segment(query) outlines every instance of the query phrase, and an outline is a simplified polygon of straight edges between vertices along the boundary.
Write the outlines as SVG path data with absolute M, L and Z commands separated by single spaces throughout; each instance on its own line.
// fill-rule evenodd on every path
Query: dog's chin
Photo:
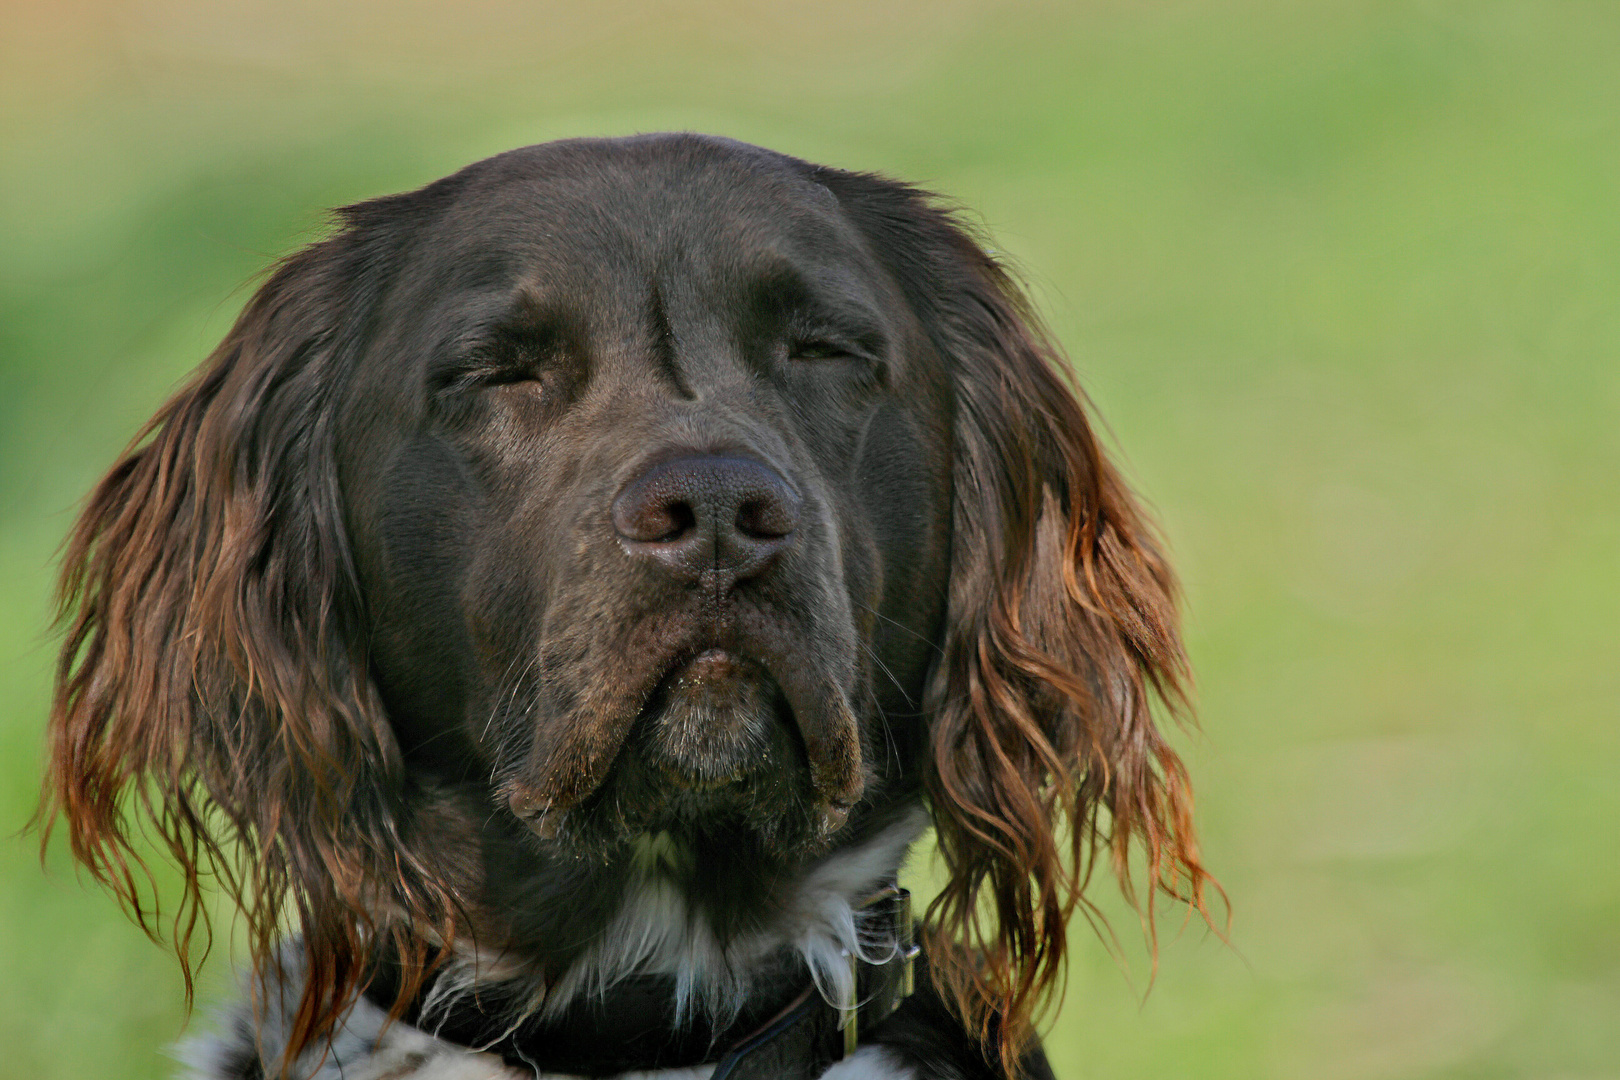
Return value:
M 651 693 L 602 788 L 567 814 L 551 838 L 575 855 L 610 860 L 645 837 L 666 834 L 699 849 L 741 845 L 751 856 L 787 861 L 823 850 L 828 842 L 827 816 L 816 807 L 807 758 L 788 701 L 777 681 L 759 663 L 714 648 L 674 667 Z

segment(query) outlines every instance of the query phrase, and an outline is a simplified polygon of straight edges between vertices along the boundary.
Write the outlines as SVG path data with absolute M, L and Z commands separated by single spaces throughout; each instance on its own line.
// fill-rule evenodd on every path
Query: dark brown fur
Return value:
M 424 190 L 343 210 L 338 233 L 282 261 L 196 378 L 164 406 L 90 498 L 65 553 L 60 601 L 65 626 L 41 822 L 65 819 L 73 851 L 153 935 L 168 930 L 189 979 L 210 876 L 243 910 L 256 963 L 271 956 L 286 911 L 301 929 L 310 979 L 295 1022 L 294 1048 L 318 1040 L 355 996 L 379 952 L 402 960 L 401 1009 L 456 939 L 494 940 L 556 971 L 559 918 L 543 897 L 610 888 L 620 820 L 688 814 L 638 789 L 636 716 L 670 669 L 715 634 L 757 659 L 782 692 L 798 721 L 801 758 L 743 804 L 715 804 L 762 853 L 758 898 L 907 801 L 927 800 L 950 876 L 927 923 L 935 981 L 1010 1070 L 1064 968 L 1068 924 L 1102 851 L 1132 897 L 1131 851 L 1146 853 L 1149 924 L 1158 890 L 1203 909 L 1205 889 L 1185 769 L 1153 723 L 1152 701 L 1184 706 L 1187 669 L 1177 629 L 1174 580 L 1149 524 L 1097 441 L 1063 359 L 1000 264 L 927 193 L 880 177 L 825 169 L 721 141 L 667 136 L 553 145 L 492 159 Z M 686 194 L 658 207 L 766 237 L 766 208 L 778 206 L 816 266 L 850 264 L 847 289 L 880 315 L 878 384 L 851 368 L 701 367 L 691 344 L 716 293 L 653 294 L 645 320 L 622 330 L 640 364 L 611 415 L 587 396 L 604 371 L 567 358 L 602 355 L 605 315 L 556 314 L 544 297 L 520 300 L 480 362 L 498 366 L 501 347 L 564 357 L 511 380 L 403 362 L 433 306 L 502 278 L 519 252 L 544 280 L 609 293 L 634 258 L 602 224 L 596 249 L 492 246 L 479 229 L 526 230 L 522 184 L 610 222 L 640 218 L 635 169 Z M 645 467 L 624 442 L 670 443 L 676 419 L 706 440 L 778 460 L 824 524 L 726 611 L 693 623 L 680 597 L 578 531 L 562 546 L 550 508 L 602 501 L 573 471 L 588 459 L 616 477 Z M 905 430 L 869 459 L 846 461 L 815 432 L 863 410 Z M 141 854 L 143 820 L 186 875 L 178 910 L 160 925 Z M 799 285 L 790 281 L 735 299 L 764 306 L 735 325 L 783 334 Z M 849 622 L 795 623 L 786 613 L 849 596 Z M 565 881 L 548 844 L 595 855 L 602 868 Z M 428 429 L 445 432 L 407 473 L 381 464 L 384 446 L 409 458 Z M 500 889 L 522 879 L 540 900 L 515 915 Z M 477 500 L 436 504 L 435 485 L 472 484 Z M 463 629 L 442 629 L 451 599 L 478 615 Z M 480 583 L 449 598 L 432 584 L 448 577 Z M 517 818 L 533 811 L 554 834 L 536 839 Z M 690 401 L 731 403 L 722 425 Z M 526 682 L 525 656 L 556 670 Z

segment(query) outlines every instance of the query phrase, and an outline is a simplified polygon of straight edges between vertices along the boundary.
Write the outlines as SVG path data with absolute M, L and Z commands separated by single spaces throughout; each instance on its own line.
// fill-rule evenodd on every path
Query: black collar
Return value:
M 635 975 L 616 984 L 605 996 L 583 999 L 556 1015 L 531 1017 L 512 1027 L 512 1001 L 501 996 L 498 988 L 461 995 L 454 1003 L 424 1019 L 420 1003 L 431 993 L 431 983 L 405 1013 L 405 1021 L 443 1040 L 500 1056 L 512 1067 L 598 1078 L 623 1073 L 716 1064 L 710 1080 L 808 1080 L 854 1051 L 864 1033 L 892 1013 L 912 991 L 916 947 L 909 893 L 891 884 L 856 907 L 863 937 L 896 945 L 875 963 L 853 955 L 848 958 L 855 983 L 852 999 L 833 1005 L 816 990 L 798 957 L 782 957 L 775 972 L 765 972 L 758 985 L 778 984 L 778 992 L 761 994 L 731 1023 L 720 1029 L 701 1019 L 675 1023 L 675 979 L 664 975 Z M 384 1010 L 392 1005 L 398 983 L 381 971 L 364 993 Z

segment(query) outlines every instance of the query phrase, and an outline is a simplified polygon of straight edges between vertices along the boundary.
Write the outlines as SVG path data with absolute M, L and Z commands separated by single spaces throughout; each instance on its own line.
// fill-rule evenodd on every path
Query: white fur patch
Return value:
M 528 1074 L 513 1072 L 497 1055 L 474 1053 L 400 1022 L 385 1028 L 386 1012 L 362 997 L 351 1009 L 327 1045 L 305 1051 L 288 1073 L 297 1080 L 497 1080 L 520 1080 Z M 297 983 L 289 982 L 280 1002 L 270 1003 L 259 1011 L 256 1039 L 253 1004 L 243 1001 L 221 1019 L 220 1033 L 185 1040 L 177 1050 L 188 1080 L 239 1080 L 248 1074 L 243 1071 L 244 1062 L 259 1057 L 264 1075 L 279 1076 L 280 1052 L 287 1035 L 287 1010 Z
M 618 916 L 551 990 L 542 1007 L 547 1014 L 559 1011 L 581 996 L 604 994 L 622 979 L 637 973 L 672 974 L 677 982 L 677 1016 L 704 1015 L 724 1024 L 737 1015 L 752 990 L 751 973 L 766 956 L 787 944 L 800 953 L 823 997 L 832 1005 L 849 999 L 853 989 L 848 958 L 852 954 L 879 965 L 892 957 L 896 942 L 876 939 L 859 925 L 855 905 L 884 881 L 893 879 L 908 849 L 928 824 L 920 807 L 859 847 L 839 851 L 811 869 L 779 919 L 763 931 L 720 943 L 700 911 L 692 909 L 665 868 L 665 861 L 684 858 L 663 835 L 649 839 L 638 852 L 633 876 Z

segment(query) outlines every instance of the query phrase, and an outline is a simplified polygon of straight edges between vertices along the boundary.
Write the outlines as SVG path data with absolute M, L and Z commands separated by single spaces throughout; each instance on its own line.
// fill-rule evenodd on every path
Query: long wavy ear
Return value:
M 1186 771 L 1153 722 L 1153 698 L 1173 712 L 1185 710 L 1188 672 L 1178 630 L 1175 582 L 1150 525 L 1096 439 L 1068 366 L 1003 268 L 957 220 L 922 191 L 875 177 L 822 174 L 894 274 L 954 378 L 956 390 L 952 575 L 943 651 L 930 691 L 933 754 L 927 783 L 939 845 L 950 877 L 928 913 L 936 980 L 1012 1071 L 1064 969 L 1067 923 L 1080 904 L 1098 853 L 1106 850 L 1127 897 L 1142 905 L 1151 936 L 1155 894 L 1163 890 L 1203 911 L 1207 876 L 1197 852 Z M 1146 889 L 1137 890 L 1129 864 L 1135 846 L 1146 854 Z
M 327 1030 L 356 992 L 377 935 L 366 912 L 408 911 L 449 939 L 451 900 L 400 835 L 401 761 L 369 677 L 358 627 L 361 613 L 345 536 L 334 451 L 334 416 L 347 356 L 357 345 L 391 243 L 375 225 L 378 203 L 346 211 L 348 230 L 286 259 L 247 305 L 231 332 L 189 384 L 164 406 L 95 490 L 65 549 L 59 613 L 66 629 L 49 732 L 49 771 L 36 820 L 47 839 L 58 816 L 65 820 L 73 852 L 154 938 L 168 930 L 190 988 L 199 931 L 204 954 L 211 937 L 202 895 L 203 879 L 216 878 L 243 913 L 258 970 L 269 971 L 283 915 L 297 916 L 309 978 L 291 1025 L 290 1056 Z M 166 929 L 159 918 L 155 882 L 143 861 L 141 831 L 153 836 L 183 871 L 183 892 Z M 423 937 L 390 929 L 402 950 Z

